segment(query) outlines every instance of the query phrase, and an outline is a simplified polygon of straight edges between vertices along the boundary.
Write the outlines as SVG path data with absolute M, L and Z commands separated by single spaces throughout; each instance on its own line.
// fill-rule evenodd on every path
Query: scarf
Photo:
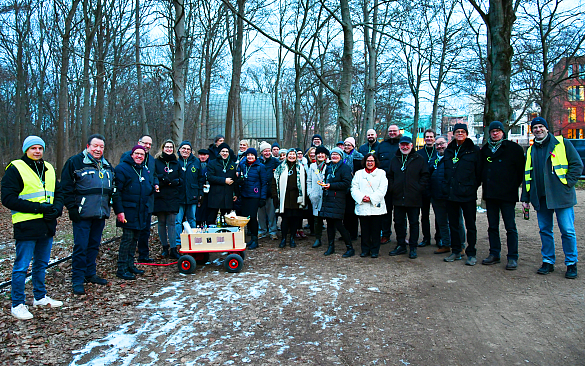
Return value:
M 501 145 L 504 140 L 503 138 L 498 141 L 496 141 L 494 142 L 491 137 L 488 139 L 488 143 L 491 149 L 492 153 L 495 153 Z
M 370 170 L 371 169 L 365 168 L 366 173 L 370 174 L 376 170 L 377 169 L 374 165 L 374 168 Z
M 289 168 L 286 160 L 279 165 L 277 167 L 274 172 L 274 178 L 276 182 L 277 195 L 280 201 L 279 206 L 278 213 L 282 213 L 284 210 L 284 195 L 280 193 L 282 188 L 285 192 L 286 190 L 288 178 L 288 173 L 289 169 L 296 169 L 297 179 L 297 186 L 299 194 L 297 201 L 300 207 L 305 207 L 306 172 L 302 165 L 297 161 Z

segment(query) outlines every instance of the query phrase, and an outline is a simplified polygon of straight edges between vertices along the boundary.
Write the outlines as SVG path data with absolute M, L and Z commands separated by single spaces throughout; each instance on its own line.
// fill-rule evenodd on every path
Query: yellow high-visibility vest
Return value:
M 564 139 L 562 136 L 553 136 L 558 140 L 558 144 L 555 145 L 554 149 L 551 153 L 551 159 L 552 167 L 553 171 L 562 183 L 566 185 L 567 183 L 566 175 L 568 171 L 568 162 L 566 154 Z M 526 187 L 527 193 L 530 189 L 531 181 L 532 179 L 531 174 L 532 168 L 531 153 L 533 145 L 532 145 L 527 149 L 527 154 L 525 166 L 525 177 Z
M 55 171 L 51 164 L 44 162 L 44 164 L 47 169 L 45 176 L 45 183 L 44 185 L 37 173 L 32 170 L 23 160 L 18 159 L 11 162 L 7 168 L 11 165 L 15 166 L 19 172 L 24 184 L 24 189 L 19 193 L 19 198 L 25 200 L 32 202 L 47 203 L 53 203 L 54 197 L 56 178 Z M 32 213 L 24 213 L 16 211 L 12 211 L 12 223 L 14 224 L 25 221 L 43 218 L 43 214 L 41 213 L 36 214 Z

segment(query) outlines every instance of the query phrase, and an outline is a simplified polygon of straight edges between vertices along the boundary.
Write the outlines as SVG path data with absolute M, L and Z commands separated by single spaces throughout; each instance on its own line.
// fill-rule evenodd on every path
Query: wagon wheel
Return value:
M 196 257 L 195 256 L 196 260 L 197 265 L 205 265 L 210 259 L 210 254 L 208 253 L 199 253 Z
M 179 272 L 185 274 L 193 274 L 196 268 L 196 262 L 194 258 L 190 255 L 182 255 L 178 260 L 177 264 Z
M 242 257 L 238 254 L 229 254 L 223 262 L 225 270 L 230 273 L 235 273 L 240 272 L 243 266 L 243 261 Z

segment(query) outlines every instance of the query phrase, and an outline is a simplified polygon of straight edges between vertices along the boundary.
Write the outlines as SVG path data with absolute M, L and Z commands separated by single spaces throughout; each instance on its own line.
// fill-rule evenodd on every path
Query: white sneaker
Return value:
M 34 300 L 33 304 L 35 307 L 40 306 L 45 306 L 49 305 L 52 308 L 61 307 L 63 304 L 63 302 L 56 300 L 49 298 L 51 297 L 46 296 L 45 297 L 39 300 Z
M 25 320 L 32 319 L 33 315 L 29 312 L 28 308 L 25 304 L 21 304 L 19 305 L 11 308 L 11 314 L 16 318 L 20 320 Z

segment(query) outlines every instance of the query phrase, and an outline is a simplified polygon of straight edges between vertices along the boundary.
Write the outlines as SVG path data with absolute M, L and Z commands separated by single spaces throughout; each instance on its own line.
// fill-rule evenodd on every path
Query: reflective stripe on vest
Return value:
M 24 184 L 24 188 L 19 195 L 19 199 L 26 200 L 32 202 L 47 203 L 53 203 L 54 199 L 55 184 L 56 180 L 55 172 L 51 164 L 44 162 L 47 171 L 45 173 L 45 187 L 36 172 L 35 172 L 21 159 L 12 161 L 9 165 L 15 166 L 18 170 Z M 42 218 L 44 214 L 24 213 L 16 211 L 12 211 L 12 223 L 15 224 L 20 222 Z
M 555 146 L 552 152 L 550 152 L 551 158 L 552 169 L 561 182 L 566 185 L 567 183 L 566 175 L 568 171 L 568 162 L 564 142 L 564 138 L 561 136 L 555 136 L 558 142 Z M 527 156 L 525 166 L 525 176 L 526 188 L 527 192 L 530 191 L 531 172 L 533 168 L 531 158 L 532 146 L 530 146 L 527 152 Z

